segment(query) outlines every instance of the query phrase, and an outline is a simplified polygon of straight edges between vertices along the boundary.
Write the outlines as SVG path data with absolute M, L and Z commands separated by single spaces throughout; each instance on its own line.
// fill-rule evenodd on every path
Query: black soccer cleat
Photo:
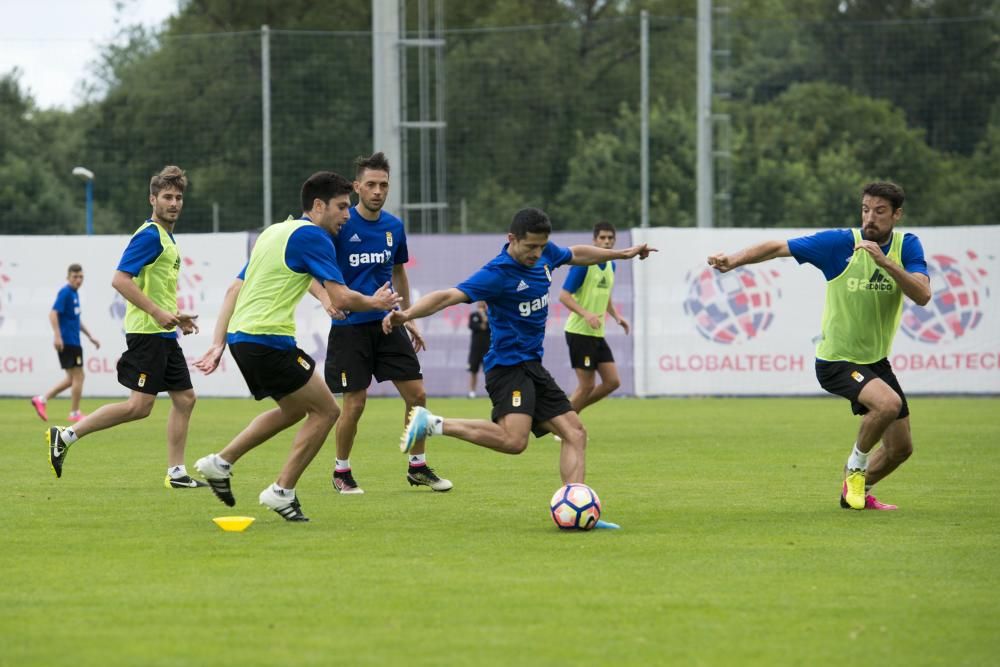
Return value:
M 446 492 L 452 489 L 453 485 L 451 481 L 437 476 L 432 468 L 426 465 L 418 466 L 410 465 L 408 471 L 407 476 L 407 480 L 411 486 L 428 486 L 433 490 L 439 492 Z
M 57 478 L 61 478 L 62 469 L 69 447 L 70 446 L 63 441 L 60 428 L 56 427 L 51 427 L 46 431 L 46 436 L 48 447 L 50 465 Z
M 199 488 L 209 486 L 208 483 L 193 479 L 193 478 L 187 475 L 178 478 L 174 478 L 167 475 L 165 479 L 164 486 L 169 489 Z

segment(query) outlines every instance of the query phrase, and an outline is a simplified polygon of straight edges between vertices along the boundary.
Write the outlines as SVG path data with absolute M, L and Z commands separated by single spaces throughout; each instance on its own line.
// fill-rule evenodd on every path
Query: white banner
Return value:
M 678 229 L 658 228 L 632 230 L 634 244 L 646 241 L 661 251 L 646 262 L 635 262 L 636 395 L 774 395 L 823 394 L 814 375 L 814 347 L 820 328 L 825 292 L 825 277 L 817 268 L 788 257 L 746 267 L 721 275 L 706 265 L 706 257 L 717 252 L 730 253 L 767 239 L 784 239 L 814 233 L 816 229 Z M 923 244 L 931 280 L 932 300 L 923 308 L 905 299 L 903 319 L 889 359 L 906 393 L 1000 394 L 1000 226 L 984 227 L 911 228 Z
M 85 278 L 79 292 L 82 322 L 102 345 L 98 351 L 81 335 L 86 376 L 84 396 L 126 396 L 129 391 L 117 383 L 116 362 L 126 346 L 122 327 L 126 303 L 110 284 L 129 235 L 60 237 L 28 236 L 0 236 L 0 395 L 29 396 L 45 392 L 62 377 L 48 316 L 58 291 L 65 283 L 67 267 L 74 262 L 82 265 Z M 182 310 L 198 313 L 201 333 L 180 338 L 180 342 L 189 363 L 203 354 L 208 347 L 224 293 L 247 260 L 247 233 L 175 235 L 182 258 L 177 300 Z M 249 396 L 248 389 L 230 356 L 226 355 L 218 372 L 206 378 L 192 368 L 196 392 L 202 395 Z

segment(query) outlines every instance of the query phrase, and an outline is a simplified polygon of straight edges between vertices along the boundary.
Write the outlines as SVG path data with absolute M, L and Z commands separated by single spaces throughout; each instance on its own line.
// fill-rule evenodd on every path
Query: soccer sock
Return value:
M 342 460 L 338 458 L 335 464 L 335 472 L 345 472 L 351 470 L 351 467 L 349 459 Z
M 43 395 L 39 395 L 35 397 L 35 398 L 44 405 L 47 404 L 47 400 L 45 396 Z
M 847 463 L 847 468 L 850 470 L 866 470 L 868 461 L 869 453 L 864 453 L 859 451 L 856 442 Z
M 413 467 L 426 466 L 426 454 L 414 454 L 409 456 L 409 465 Z
M 428 415 L 431 422 L 431 426 L 429 430 L 428 435 L 443 435 L 443 419 L 444 418 L 430 414 L 432 415 Z
M 182 464 L 176 466 L 168 467 L 167 474 L 173 479 L 178 479 L 187 476 L 186 466 Z
M 61 437 L 63 441 L 68 445 L 75 443 L 79 438 L 74 432 L 72 427 L 69 427 L 61 432 Z
M 272 483 L 271 489 L 275 494 L 281 497 L 290 498 L 295 498 L 295 492 L 294 488 L 290 489 L 287 489 L 278 485 L 277 483 Z

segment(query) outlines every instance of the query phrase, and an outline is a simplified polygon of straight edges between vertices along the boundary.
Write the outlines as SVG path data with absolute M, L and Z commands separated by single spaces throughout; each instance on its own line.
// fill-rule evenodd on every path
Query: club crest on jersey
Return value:
M 550 283 L 552 282 L 552 278 L 550 270 L 548 265 L 546 263 L 543 267 L 547 278 Z
M 386 234 L 386 240 L 387 246 L 392 247 L 393 245 L 393 239 L 392 232 L 388 231 L 384 234 Z
M 512 407 L 520 407 L 522 401 L 521 397 L 521 393 L 518 389 L 512 392 Z

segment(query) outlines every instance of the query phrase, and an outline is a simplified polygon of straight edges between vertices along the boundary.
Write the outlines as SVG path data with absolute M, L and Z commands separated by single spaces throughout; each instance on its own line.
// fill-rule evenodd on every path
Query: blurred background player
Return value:
M 913 453 L 908 403 L 887 359 L 901 318 L 904 294 L 919 305 L 925 305 L 932 295 L 922 246 L 915 234 L 893 231 L 903 214 L 904 190 L 891 182 L 872 182 L 862 190 L 860 229 L 830 230 L 785 241 L 766 241 L 730 255 L 719 253 L 708 258 L 708 263 L 721 272 L 779 257 L 793 257 L 800 263 L 810 262 L 824 273 L 827 283 L 821 338 L 816 347 L 816 374 L 822 389 L 850 400 L 853 414 L 862 416 L 858 436 L 847 462 L 840 500 L 841 507 L 859 510 L 895 510 L 896 506 L 879 502 L 871 492 L 873 486 L 903 463 Z M 881 439 L 883 447 L 871 452 Z
M 476 394 L 478 373 L 490 344 L 490 331 L 487 304 L 480 300 L 476 305 L 476 309 L 471 312 L 468 324 L 471 334 L 470 348 L 468 357 L 469 385 L 468 398 L 475 398 Z
M 322 446 L 341 411 L 322 378 L 315 373 L 315 361 L 295 344 L 295 309 L 313 280 L 320 281 L 329 302 L 339 310 L 386 312 L 400 301 L 385 283 L 370 296 L 347 289 L 337 263 L 336 252 L 331 239 L 349 217 L 351 182 L 334 172 L 325 171 L 312 174 L 301 188 L 302 217 L 269 226 L 257 239 L 248 262 L 227 292 L 215 328 L 212 346 L 194 365 L 208 375 L 215 370 L 227 345 L 256 401 L 270 396 L 279 406 L 258 416 L 221 451 L 199 459 L 194 465 L 208 480 L 216 496 L 229 507 L 236 503 L 230 485 L 232 467 L 243 455 L 305 418 L 305 422 L 295 435 L 291 451 L 275 482 L 259 493 L 259 502 L 290 522 L 306 521 L 294 486 Z
M 164 483 L 167 488 L 195 488 L 207 485 L 190 478 L 183 462 L 190 418 L 196 401 L 186 360 L 177 340 L 177 329 L 186 334 L 197 332 L 196 315 L 178 312 L 177 287 L 181 257 L 172 233 L 183 207 L 183 197 L 187 184 L 186 174 L 177 166 L 166 166 L 150 180 L 149 200 L 153 213 L 132 236 L 123 254 L 111 284 L 127 301 L 124 325 L 127 347 L 117 364 L 118 382 L 132 391 L 126 401 L 102 406 L 70 428 L 51 427 L 47 432 L 50 463 L 56 475 L 60 477 L 69 447 L 85 435 L 149 416 L 159 392 L 166 391 L 172 400 L 167 422 L 167 474 Z
M 627 336 L 630 330 L 629 322 L 617 313 L 612 298 L 615 275 L 615 263 L 611 261 L 587 266 L 575 266 L 570 269 L 560 293 L 560 302 L 571 311 L 565 326 L 565 333 L 571 364 L 577 376 L 577 387 L 569 397 L 574 409 L 577 413 L 609 395 L 620 386 L 620 378 L 612 352 L 605 339 L 605 315 L 609 314 L 622 328 Z M 613 249 L 616 239 L 616 229 L 610 222 L 602 221 L 594 225 L 593 242 L 598 248 Z M 595 374 L 600 376 L 602 382 L 595 386 Z
M 492 341 L 484 362 L 487 389 L 493 405 L 492 421 L 445 418 L 433 415 L 423 407 L 415 407 L 400 442 L 404 452 L 419 438 L 435 435 L 446 435 L 503 453 L 519 454 L 526 449 L 531 432 L 538 437 L 551 431 L 561 437 L 560 474 L 563 483 L 584 482 L 586 435 L 584 427 L 565 394 L 541 363 L 552 271 L 565 264 L 587 265 L 619 259 L 644 258 L 653 250 L 644 244 L 619 251 L 588 245 L 561 247 L 549 241 L 551 226 L 548 216 L 540 209 L 526 208 L 514 215 L 507 237 L 508 242 L 497 256 L 477 272 L 455 287 L 428 293 L 407 309 L 391 312 L 382 323 L 386 328 L 398 326 L 411 319 L 425 317 L 454 304 L 482 300 L 490 306 Z
M 405 402 L 404 420 L 414 406 L 426 404 L 426 393 L 416 352 L 426 347 L 415 323 L 383 333 L 381 321 L 386 312 L 347 312 L 345 318 L 333 317 L 328 340 L 325 378 L 332 392 L 343 393 L 343 412 L 336 426 L 336 461 L 332 480 L 334 488 L 341 494 L 363 494 L 353 475 L 350 459 L 371 380 L 392 382 Z M 350 211 L 350 218 L 334 239 L 338 262 L 348 288 L 369 296 L 387 281 L 401 298 L 401 307 L 410 306 L 410 291 L 405 265 L 409 258 L 403 221 L 383 209 L 389 189 L 389 163 L 384 154 L 379 152 L 356 159 L 356 176 L 353 186 L 359 201 Z M 439 477 L 427 463 L 424 442 L 420 438 L 410 453 L 406 479 L 411 486 L 425 485 L 438 492 L 450 491 L 453 483 Z M 313 293 L 327 307 L 327 297 L 313 283 Z
M 97 350 L 101 345 L 90 333 L 82 321 L 78 291 L 84 279 L 83 269 L 80 264 L 73 263 L 69 266 L 67 272 L 67 284 L 61 288 L 49 313 L 49 319 L 54 335 L 54 346 L 57 351 L 61 368 L 65 370 L 65 377 L 46 393 L 32 398 L 31 402 L 38 415 L 43 421 L 47 421 L 46 405 L 49 400 L 68 388 L 71 390 L 71 406 L 68 421 L 74 423 L 80 421 L 84 416 L 79 410 L 84 380 L 83 352 L 79 333 L 84 333 Z

